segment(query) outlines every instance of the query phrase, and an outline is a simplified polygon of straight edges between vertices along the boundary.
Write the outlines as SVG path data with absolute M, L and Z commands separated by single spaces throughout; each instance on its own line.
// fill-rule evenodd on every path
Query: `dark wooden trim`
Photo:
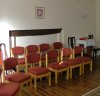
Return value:
M 13 36 L 17 36 L 15 37 L 20 36 L 29 36 L 40 35 L 44 35 L 53 34 L 60 33 L 62 29 L 63 28 L 58 28 L 56 29 L 41 29 L 27 30 L 10 30 L 9 33 L 9 37 Z

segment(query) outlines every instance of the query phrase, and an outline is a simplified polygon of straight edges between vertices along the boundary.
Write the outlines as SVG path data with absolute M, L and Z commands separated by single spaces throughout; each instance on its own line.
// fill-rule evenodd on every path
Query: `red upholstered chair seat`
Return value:
M 51 64 L 49 64 L 48 67 L 58 70 L 61 69 L 68 67 L 69 66 L 65 63 L 67 62 L 64 62 L 60 64 L 57 62 Z
M 16 73 L 10 74 L 7 76 L 6 77 L 7 80 L 13 82 L 18 83 L 22 83 L 24 81 L 29 79 L 31 77 L 27 74 L 19 72 L 14 72 Z
M 0 83 L 0 96 L 15 96 L 15 94 L 19 91 L 20 87 L 20 85 L 15 83 Z
M 80 57 L 78 58 L 82 60 L 82 62 L 87 62 L 93 60 L 89 57 L 86 57 L 82 56 L 84 57 Z
M 49 72 L 49 70 L 48 69 L 44 67 L 38 67 L 40 66 L 37 67 L 29 68 L 28 71 L 29 72 L 35 75 L 41 75 Z
M 18 58 L 18 63 L 21 64 L 25 64 L 25 58 Z
M 69 65 L 73 65 L 71 66 L 76 65 L 82 63 L 82 60 L 80 58 L 76 58 L 74 59 L 70 59 L 66 60 L 66 63 Z

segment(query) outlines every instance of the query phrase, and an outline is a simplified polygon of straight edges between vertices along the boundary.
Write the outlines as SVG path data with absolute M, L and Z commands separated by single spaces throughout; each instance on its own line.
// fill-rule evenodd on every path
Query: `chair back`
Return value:
M 47 43 L 43 43 L 39 45 L 39 50 L 41 57 L 41 61 L 44 66 L 45 66 L 46 58 L 46 52 L 50 50 L 50 45 Z
M 39 45 L 40 51 L 41 52 L 46 52 L 50 49 L 50 45 L 46 43 L 41 44 Z
M 20 56 L 24 56 L 25 54 L 25 48 L 20 46 L 16 46 L 16 47 L 11 48 L 11 56 L 19 58 Z
M 61 53 L 61 61 L 68 59 L 72 59 L 72 49 L 70 48 L 62 48 Z
M 83 47 L 81 46 L 77 46 L 73 48 L 73 58 L 74 58 L 78 55 L 83 56 Z
M 14 68 L 18 65 L 18 61 L 17 58 L 13 57 L 10 57 L 8 58 L 3 61 L 4 65 L 4 69 L 7 70 L 9 70 Z
M 18 68 L 19 70 L 18 65 L 18 63 L 17 58 L 13 57 L 8 57 L 10 58 L 6 58 L 3 62 L 2 66 L 2 70 L 3 78 L 2 76 L 3 80 L 4 83 L 5 79 L 5 70 L 7 73 L 6 72 L 7 76 L 9 74 L 13 72 L 15 71 L 9 71 L 9 72 L 8 74 L 7 70 L 12 70 L 14 68 L 18 69 L 16 70 L 19 71 Z
M 27 46 L 26 47 L 26 54 L 35 53 L 39 52 L 39 48 L 38 45 L 29 45 Z
M 56 50 L 49 50 L 46 54 L 46 68 L 48 65 L 48 63 L 57 62 L 59 62 L 59 52 Z
M 53 45 L 53 49 L 61 49 L 63 47 L 62 42 L 54 42 Z
M 68 37 L 68 47 L 70 48 L 74 48 L 76 45 L 76 41 L 75 37 Z
M 27 54 L 25 57 L 26 70 L 27 73 L 28 67 L 28 66 L 32 67 L 37 66 L 41 66 L 41 58 L 39 53 L 34 53 L 30 54 Z

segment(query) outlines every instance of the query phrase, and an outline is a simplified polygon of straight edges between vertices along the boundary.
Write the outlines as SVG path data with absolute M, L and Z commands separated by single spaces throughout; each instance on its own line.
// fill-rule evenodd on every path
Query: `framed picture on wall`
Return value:
M 38 19 L 44 19 L 45 17 L 45 8 L 43 7 L 36 7 L 35 10 L 35 18 Z

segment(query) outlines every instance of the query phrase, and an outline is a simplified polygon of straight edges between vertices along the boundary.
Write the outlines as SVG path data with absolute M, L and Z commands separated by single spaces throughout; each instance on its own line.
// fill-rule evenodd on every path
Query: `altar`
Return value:
M 80 39 L 76 40 L 76 45 L 78 46 L 79 45 L 83 45 L 84 47 L 85 48 L 91 46 L 95 46 L 95 42 L 94 39 L 91 39 L 79 40 Z

